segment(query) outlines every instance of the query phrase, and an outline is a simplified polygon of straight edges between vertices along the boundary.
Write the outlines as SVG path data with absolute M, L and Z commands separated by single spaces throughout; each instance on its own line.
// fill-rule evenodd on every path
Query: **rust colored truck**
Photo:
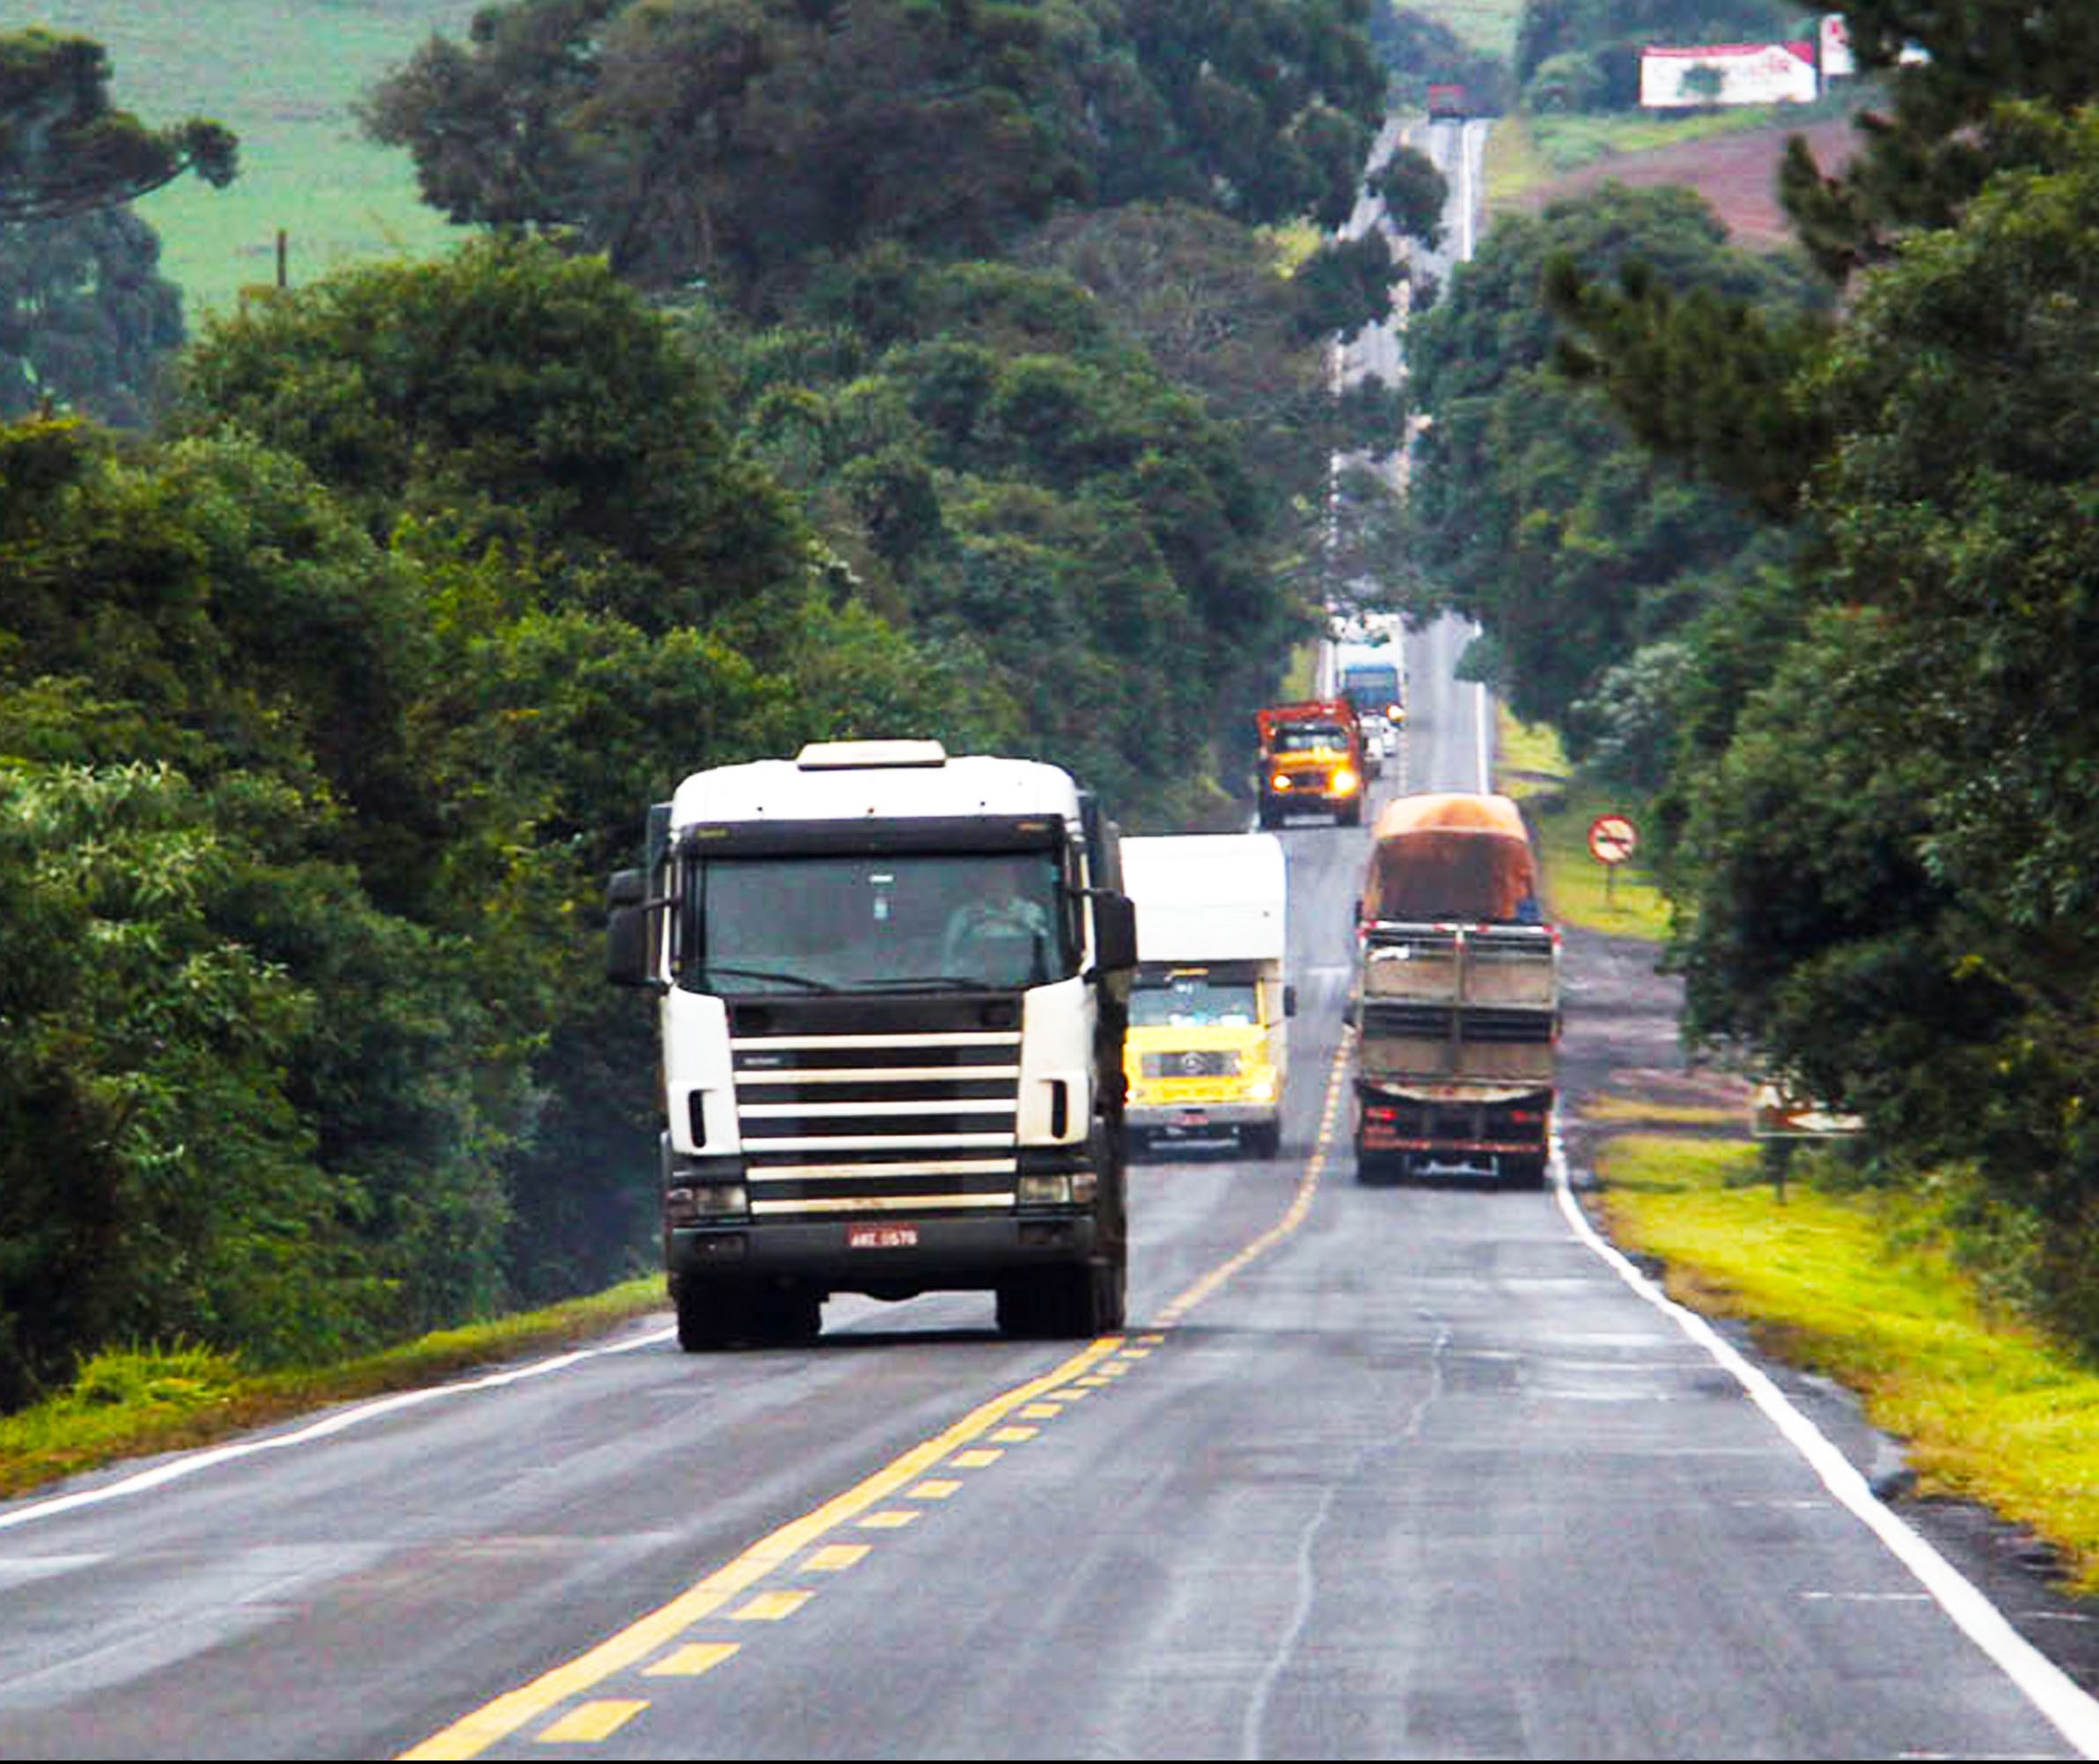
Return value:
M 1368 1183 L 1385 1176 L 1481 1179 L 1535 1187 L 1548 1168 L 1560 1021 L 1560 937 L 1539 912 L 1535 856 L 1519 808 L 1506 796 L 1446 792 L 1400 797 L 1378 816 L 1357 910 L 1358 963 L 1354 993 L 1355 1144 L 1359 1179 Z

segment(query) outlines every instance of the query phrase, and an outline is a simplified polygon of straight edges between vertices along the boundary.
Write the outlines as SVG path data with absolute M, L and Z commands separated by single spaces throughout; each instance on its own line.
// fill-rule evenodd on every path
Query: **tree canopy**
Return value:
M 221 124 L 198 117 L 157 130 L 109 104 L 107 54 L 97 41 L 34 27 L 0 34 L 0 221 L 51 220 L 124 204 L 193 170 L 211 185 L 223 186 L 233 179 L 239 164 L 237 138 Z

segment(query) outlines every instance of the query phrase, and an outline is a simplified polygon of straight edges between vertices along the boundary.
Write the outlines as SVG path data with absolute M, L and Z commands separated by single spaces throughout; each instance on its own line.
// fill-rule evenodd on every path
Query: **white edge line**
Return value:
M 239 1459 L 319 1441 L 362 1422 L 393 1414 L 438 1398 L 489 1390 L 560 1371 L 598 1356 L 626 1352 L 668 1341 L 674 1332 L 662 1328 L 612 1344 L 575 1351 L 457 1382 L 400 1393 L 343 1409 L 292 1432 L 184 1453 L 158 1466 L 104 1486 L 39 1501 L 0 1513 L 0 1531 L 139 1494 Z
M 2099 1703 L 2022 1635 L 1999 1609 L 1931 1545 L 1874 1495 L 1866 1479 L 1773 1383 L 1697 1313 L 1676 1303 L 1594 1229 L 1574 1197 L 1557 1135 L 1552 1152 L 1558 1202 L 1578 1236 L 1641 1297 L 1672 1320 L 1739 1382 L 1751 1400 L 1816 1472 L 1833 1496 L 1871 1530 L 1933 1597 L 1962 1631 L 1991 1657 L 2083 1758 L 2099 1757 Z

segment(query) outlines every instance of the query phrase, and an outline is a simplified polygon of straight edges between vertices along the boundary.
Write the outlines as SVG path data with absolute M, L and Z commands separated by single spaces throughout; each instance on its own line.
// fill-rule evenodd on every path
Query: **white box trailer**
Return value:
M 1229 1136 L 1255 1156 L 1272 1157 L 1279 1150 L 1288 1051 L 1285 1019 L 1295 1011 L 1295 996 L 1287 976 L 1287 867 L 1281 841 L 1271 833 L 1129 836 L 1122 842 L 1124 886 L 1136 909 L 1139 965 L 1131 995 L 1126 1068 L 1130 1090 L 1125 1116 L 1134 1146 L 1162 1140 L 1217 1140 Z

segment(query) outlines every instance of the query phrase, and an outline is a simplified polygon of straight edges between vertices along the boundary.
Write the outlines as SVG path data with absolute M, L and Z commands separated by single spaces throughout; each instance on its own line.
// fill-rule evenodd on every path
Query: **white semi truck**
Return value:
M 1295 1011 L 1295 993 L 1287 978 L 1287 869 L 1281 841 L 1272 833 L 1131 836 L 1122 845 L 1125 885 L 1136 909 L 1141 961 L 1132 994 L 1126 1064 L 1130 1082 L 1127 1118 L 1133 1143 L 1234 1139 L 1256 1157 L 1273 1158 L 1280 1148 L 1288 1058 L 1287 1018 Z
M 614 876 L 608 895 L 607 977 L 656 994 L 661 1051 L 663 1224 L 668 1283 L 686 1350 L 815 1337 L 826 1297 L 843 1290 L 895 1299 L 940 1288 L 993 1290 L 1000 1329 L 1012 1334 L 1088 1336 L 1122 1326 L 1127 1275 L 1123 1044 L 1136 948 L 1134 914 L 1120 887 L 1118 829 L 1064 770 L 1038 761 L 948 754 L 937 741 L 817 743 L 798 755 L 695 772 L 650 814 L 642 867 Z

